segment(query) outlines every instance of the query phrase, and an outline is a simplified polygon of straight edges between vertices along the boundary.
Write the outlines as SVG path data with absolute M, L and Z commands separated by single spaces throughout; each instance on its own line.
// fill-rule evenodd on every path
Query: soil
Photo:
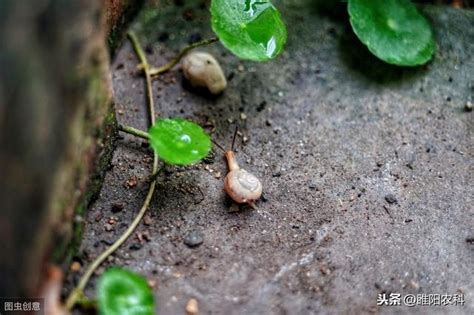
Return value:
M 218 43 L 201 49 L 213 53 L 221 63 L 230 82 L 223 95 L 214 98 L 188 87 L 178 66 L 152 83 L 159 117 L 183 117 L 200 123 L 221 146 L 230 147 L 235 126 L 239 124 L 242 135 L 237 141 L 236 156 L 241 166 L 261 178 L 265 190 L 256 210 L 241 206 L 236 212 L 223 190 L 223 177 L 227 171 L 222 152 L 217 149 L 203 163 L 190 167 L 169 167 L 158 180 L 159 184 L 145 219 L 131 238 L 99 270 L 116 265 L 123 266 L 144 275 L 154 286 L 158 314 L 184 314 L 188 299 L 196 298 L 201 314 L 335 314 L 435 312 L 457 314 L 473 314 L 474 310 L 472 177 L 473 153 L 473 113 L 464 110 L 465 103 L 474 97 L 474 46 L 474 12 L 441 7 L 422 7 L 433 25 L 438 47 L 433 63 L 417 68 L 397 68 L 378 61 L 355 38 L 340 7 L 319 6 L 315 1 L 277 1 L 288 28 L 289 37 L 285 52 L 276 60 L 265 63 L 246 62 L 235 57 Z M 151 163 L 151 151 L 143 141 L 127 134 L 120 139 L 99 197 L 87 213 L 83 240 L 77 260 L 86 265 L 119 236 L 133 219 L 145 198 Z M 178 3 L 143 12 L 133 27 L 139 34 L 151 64 L 163 65 L 192 40 L 212 37 L 207 7 L 198 2 Z M 124 42 L 113 62 L 113 84 L 119 122 L 146 130 L 147 120 L 144 78 L 136 73 L 137 59 L 129 42 Z M 376 306 L 379 293 L 422 294 L 464 294 L 465 306 L 414 307 Z M 93 277 L 86 291 L 87 295 L 94 296 L 97 277 Z M 69 286 L 77 280 L 80 273 L 70 273 Z

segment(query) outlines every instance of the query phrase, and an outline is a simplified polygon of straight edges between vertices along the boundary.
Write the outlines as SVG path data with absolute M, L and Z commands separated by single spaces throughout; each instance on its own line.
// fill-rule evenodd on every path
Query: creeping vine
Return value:
M 138 213 L 133 221 L 124 233 L 109 247 L 96 258 L 87 269 L 80 279 L 76 287 L 70 293 L 66 300 L 65 307 L 68 312 L 78 303 L 82 303 L 88 299 L 84 296 L 84 290 L 89 280 L 97 268 L 130 237 L 141 221 L 149 206 L 151 200 L 156 188 L 156 178 L 166 165 L 166 163 L 158 170 L 158 155 L 153 149 L 153 162 L 148 191 L 144 202 Z M 148 62 L 145 54 L 136 36 L 133 32 L 128 32 L 127 35 L 140 62 L 139 67 L 143 72 L 146 80 L 146 88 L 148 109 L 149 121 L 149 125 L 152 126 L 156 123 L 154 101 L 152 89 L 152 76 L 156 76 L 165 72 L 174 67 L 186 53 L 195 48 L 217 42 L 217 38 L 208 39 L 191 45 L 181 50 L 173 60 L 163 66 L 155 68 L 151 68 Z M 122 131 L 144 139 L 149 140 L 149 133 L 129 126 L 119 125 L 118 129 Z

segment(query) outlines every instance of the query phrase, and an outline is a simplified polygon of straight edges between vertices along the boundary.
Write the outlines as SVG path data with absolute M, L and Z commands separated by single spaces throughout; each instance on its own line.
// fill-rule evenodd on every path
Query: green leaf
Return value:
M 349 0 L 348 8 L 351 24 L 354 31 L 358 37 L 368 48 L 373 54 L 387 63 L 404 66 L 414 66 L 423 64 L 429 61 L 432 57 L 435 50 L 435 44 L 430 26 L 428 22 L 418 11 L 414 4 L 407 0 Z
M 101 315 L 154 315 L 154 300 L 153 295 L 144 278 L 128 270 L 117 268 L 110 268 L 103 274 L 99 280 L 98 287 L 99 310 Z
M 277 9 L 267 0 L 212 0 L 211 8 L 212 20 L 212 28 L 217 35 L 224 46 L 237 56 L 243 59 L 248 59 L 256 61 L 265 61 L 276 57 L 283 49 L 287 36 L 286 28 Z
M 211 142 L 209 137 L 199 125 L 183 119 L 178 118 L 174 119 L 162 119 L 156 122 L 149 130 L 150 138 L 150 143 L 152 147 L 161 159 L 170 164 L 185 165 L 194 163 L 204 158 L 209 152 L 211 148 Z

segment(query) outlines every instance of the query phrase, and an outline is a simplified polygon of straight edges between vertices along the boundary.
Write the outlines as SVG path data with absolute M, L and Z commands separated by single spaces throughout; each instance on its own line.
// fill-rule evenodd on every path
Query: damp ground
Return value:
M 433 24 L 439 49 L 434 60 L 426 66 L 415 68 L 397 68 L 378 61 L 356 39 L 347 23 L 347 17 L 336 8 L 318 6 L 311 1 L 287 1 L 277 3 L 288 26 L 289 37 L 285 52 L 276 60 L 265 63 L 244 62 L 233 56 L 218 43 L 200 50 L 212 52 L 223 66 L 229 84 L 222 96 L 212 98 L 186 86 L 178 66 L 152 83 L 158 117 L 183 117 L 200 123 L 221 146 L 230 147 L 235 126 L 241 126 L 235 153 L 241 167 L 256 174 L 263 183 L 264 193 L 256 211 L 243 206 L 237 211 L 223 191 L 223 179 L 227 170 L 222 153 L 217 149 L 201 164 L 186 168 L 170 167 L 158 179 L 159 184 L 145 219 L 134 234 L 97 272 L 111 266 L 123 266 L 144 275 L 154 287 L 158 314 L 183 314 L 188 299 L 197 298 L 201 314 L 411 313 L 413 308 L 375 306 L 379 293 L 422 294 L 465 294 L 465 305 L 430 309 L 430 313 L 472 314 L 474 310 L 474 282 L 472 274 L 474 251 L 472 167 L 473 163 L 473 113 L 464 111 L 464 104 L 474 96 L 474 13 L 442 7 L 425 7 L 423 11 Z M 91 206 L 85 218 L 85 231 L 77 259 L 86 266 L 125 230 L 144 201 L 151 164 L 151 152 L 142 140 L 122 134 L 99 197 Z M 188 43 L 212 36 L 207 7 L 197 2 L 185 5 L 178 3 L 142 13 L 133 28 L 138 32 L 150 63 L 163 65 Z M 147 120 L 144 79 L 136 73 L 137 59 L 129 42 L 125 41 L 113 59 L 112 76 L 118 121 L 145 131 Z M 93 297 L 97 277 L 93 277 L 85 293 Z M 81 273 L 70 273 L 69 287 Z

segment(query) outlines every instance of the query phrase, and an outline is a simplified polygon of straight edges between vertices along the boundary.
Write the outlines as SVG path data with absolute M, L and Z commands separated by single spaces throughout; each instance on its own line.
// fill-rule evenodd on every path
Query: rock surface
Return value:
M 0 296 L 5 298 L 20 296 L 36 297 L 43 278 L 47 278 L 47 265 L 52 260 L 63 261 L 74 248 L 70 242 L 79 234 L 83 212 L 94 195 L 98 193 L 102 179 L 112 156 L 115 127 L 108 54 L 105 40 L 106 32 L 103 26 L 100 2 L 93 0 L 77 1 L 72 3 L 56 0 L 26 2 L 7 0 L 0 3 L 0 178 L 2 182 L 0 193 Z
M 276 1 L 288 26 L 289 39 L 286 50 L 280 58 L 268 63 L 243 62 L 234 57 L 219 44 L 205 48 L 219 58 L 229 79 L 226 91 L 218 98 L 207 98 L 189 91 L 178 68 L 154 81 L 156 112 L 163 117 L 186 117 L 215 130 L 214 140 L 229 148 L 236 121 L 247 140 L 246 144 L 239 138 L 236 155 L 240 165 L 262 179 L 265 195 L 257 204 L 258 210 L 243 208 L 238 212 L 228 213 L 231 204 L 223 191 L 223 179 L 213 175 L 228 172 L 219 149 L 203 164 L 187 168 L 171 168 L 161 176 L 145 222 L 138 229 L 139 233 L 149 232 L 150 238 L 138 251 L 128 251 L 137 238 L 131 238 L 114 256 L 107 265 L 121 264 L 158 282 L 154 289 L 159 314 L 182 314 L 190 297 L 198 300 L 201 314 L 301 314 L 320 313 L 416 312 L 417 308 L 376 306 L 377 295 L 382 292 L 406 294 L 465 294 L 465 306 L 441 306 L 433 310 L 454 314 L 474 313 L 473 257 L 472 175 L 473 153 L 472 148 L 473 114 L 463 109 L 465 103 L 473 97 L 474 13 L 442 7 L 426 7 L 422 10 L 432 21 L 438 45 L 435 61 L 423 67 L 406 69 L 389 66 L 375 59 L 356 39 L 338 8 L 320 7 L 313 1 Z M 132 220 L 145 197 L 151 152 L 138 140 L 126 134 L 120 142 L 100 197 L 88 213 L 85 235 L 82 245 L 83 261 L 88 262 L 120 234 Z M 192 38 L 212 37 L 207 9 L 192 1 L 183 6 L 170 6 L 144 13 L 136 26 L 152 64 L 162 65 Z M 120 122 L 146 130 L 147 119 L 143 78 L 134 75 L 138 59 L 127 41 L 117 54 L 113 67 L 113 81 Z M 199 247 L 190 249 L 182 241 L 190 229 L 199 229 L 207 237 Z M 119 220 L 114 230 L 107 232 L 103 226 L 111 216 L 110 202 L 123 202 L 127 210 L 112 214 Z M 135 175 L 139 183 L 133 188 L 124 188 L 123 182 Z M 94 295 L 93 280 L 86 294 Z M 396 198 L 396 202 L 386 202 L 388 194 Z

